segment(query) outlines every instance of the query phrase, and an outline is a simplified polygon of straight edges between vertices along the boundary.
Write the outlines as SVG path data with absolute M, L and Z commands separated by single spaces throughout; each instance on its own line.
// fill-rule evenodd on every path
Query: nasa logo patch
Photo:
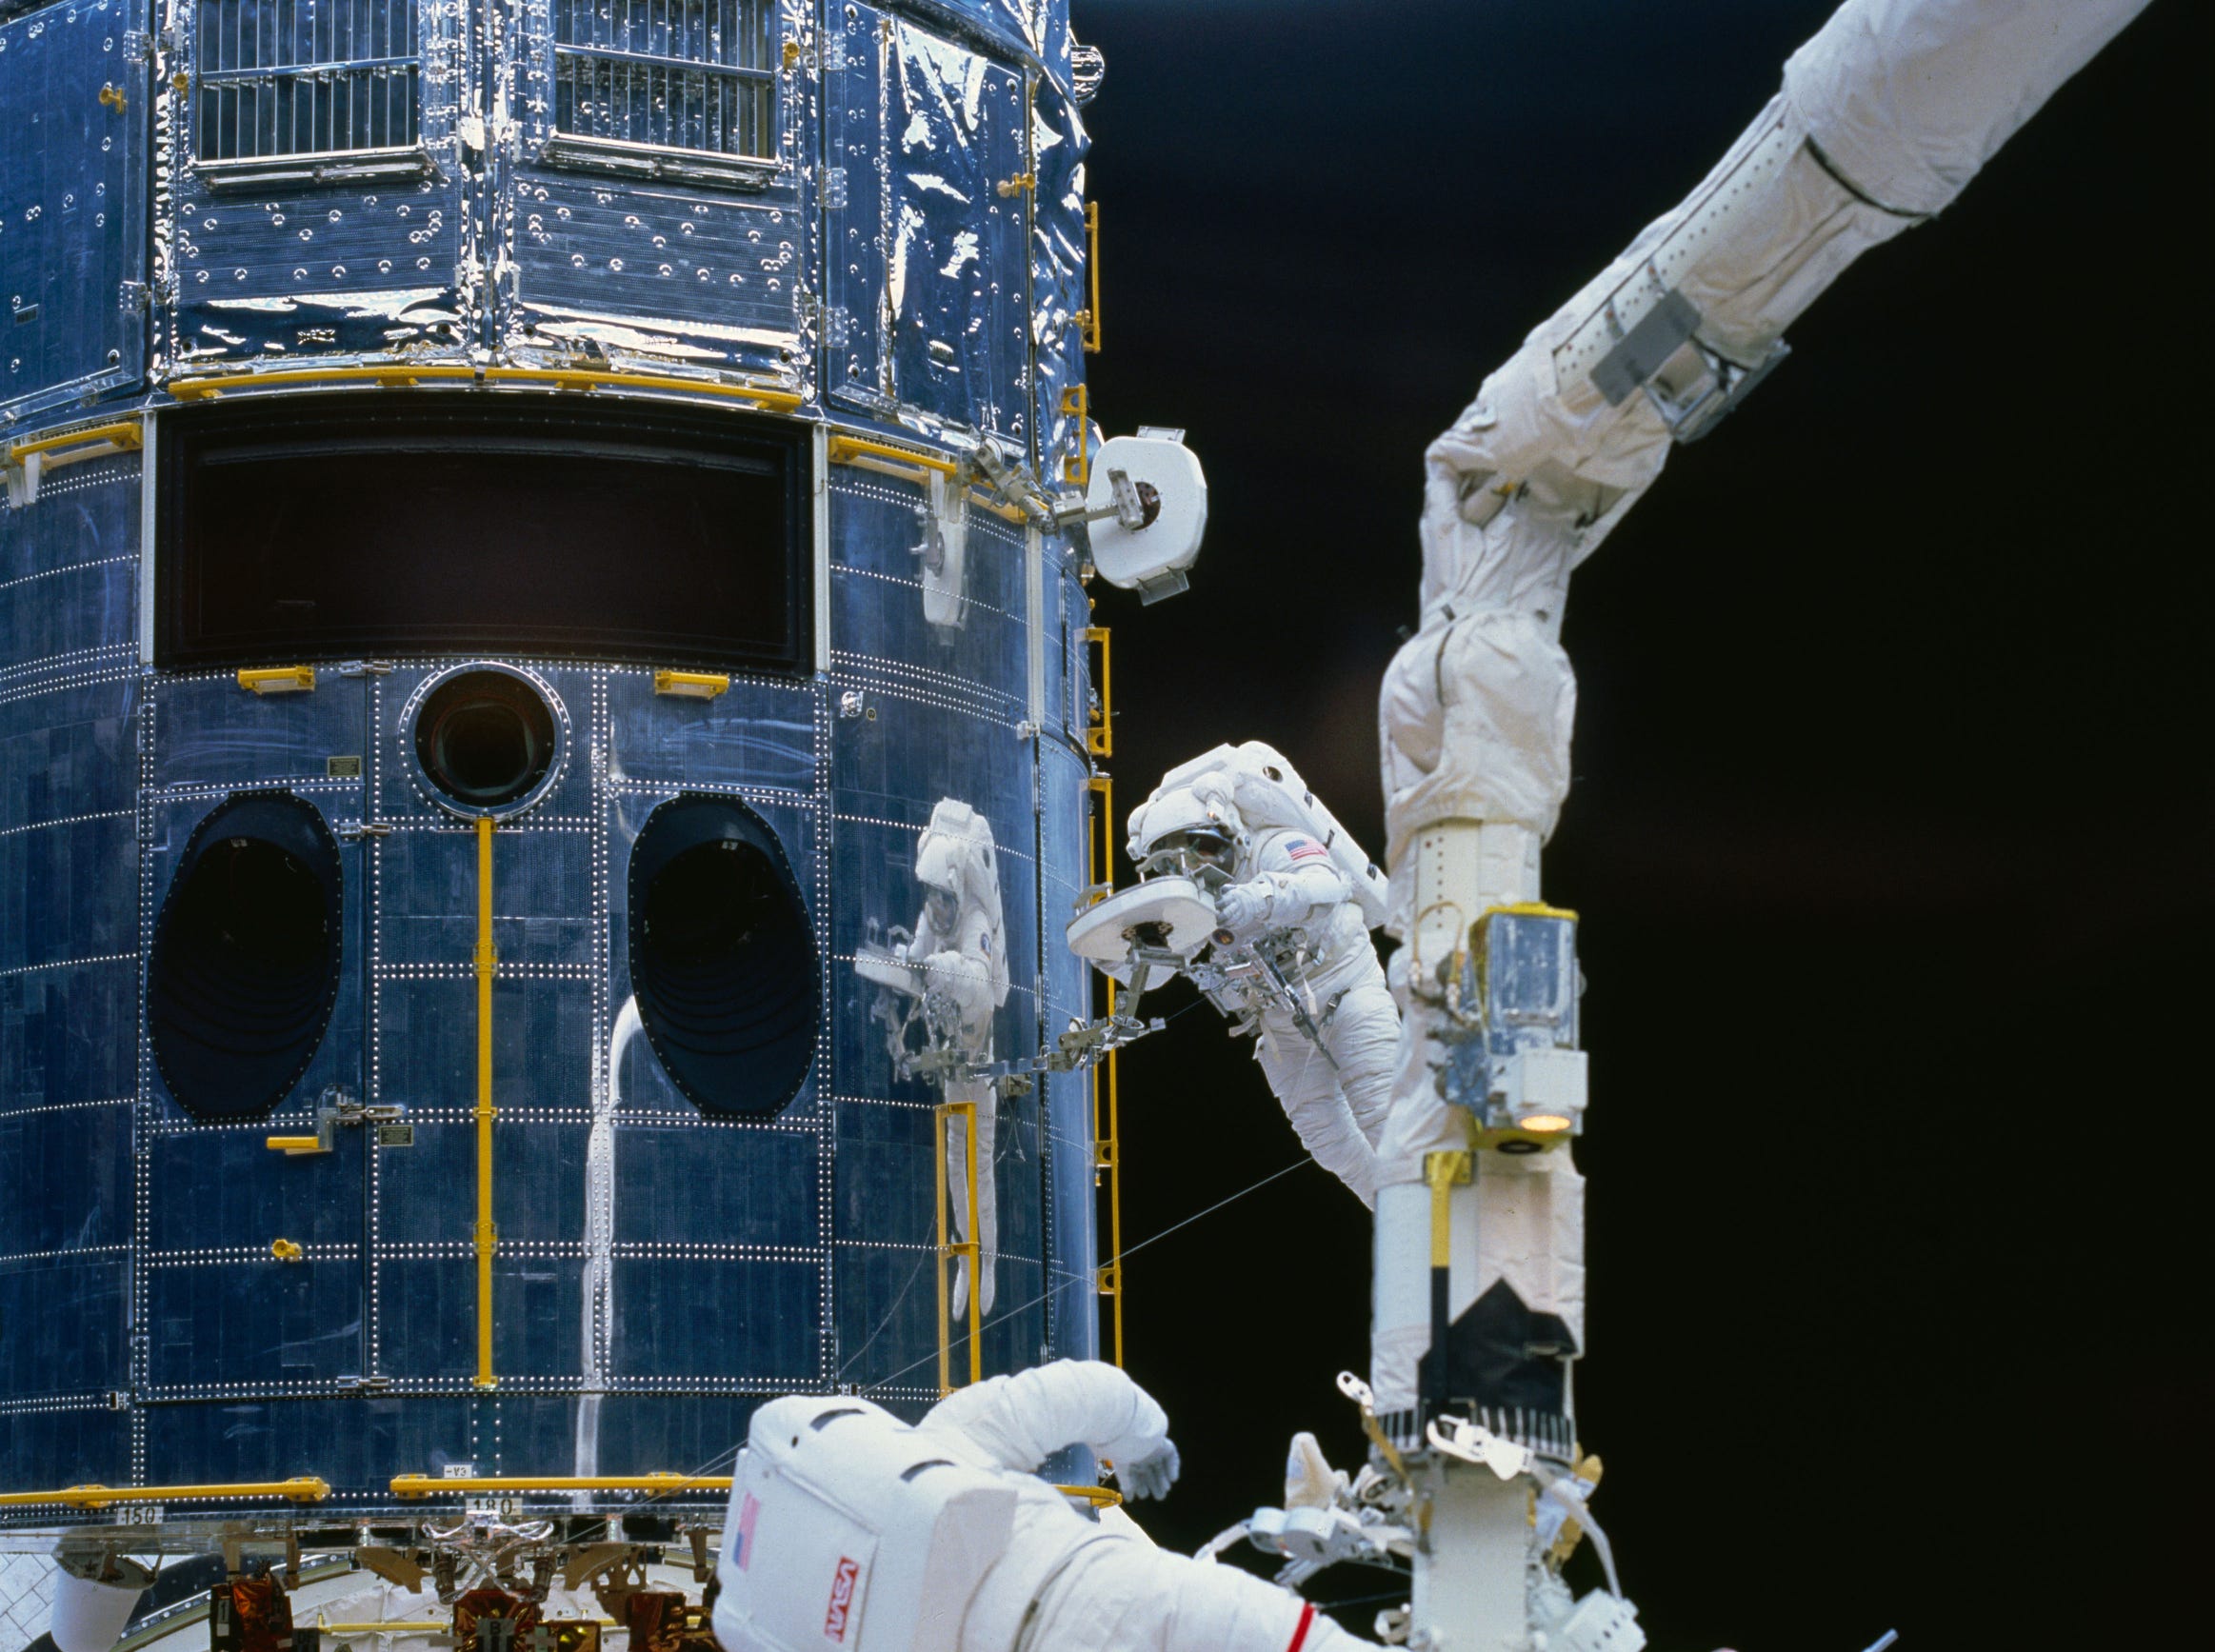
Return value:
M 824 1630 L 826 1640 L 842 1643 L 846 1638 L 859 1570 L 858 1562 L 842 1556 L 838 1562 L 831 1589 Z

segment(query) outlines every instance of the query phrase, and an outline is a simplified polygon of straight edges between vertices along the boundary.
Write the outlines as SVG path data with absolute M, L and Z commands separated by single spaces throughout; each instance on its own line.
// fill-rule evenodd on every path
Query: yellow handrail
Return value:
M 497 956 L 492 944 L 492 849 L 494 824 L 489 816 L 478 816 L 476 824 L 478 857 L 478 938 L 474 959 L 477 991 L 478 1028 L 476 1125 L 477 1136 L 477 1217 L 475 1226 L 477 1267 L 477 1388 L 495 1387 L 492 1348 L 493 1254 L 497 1243 L 493 1220 L 493 1099 L 492 993 Z
M 1100 1110 L 1100 1082 L 1095 1068 L 1094 1094 L 1097 1171 L 1106 1179 L 1109 1209 L 1108 1260 L 1099 1267 L 1098 1291 L 1111 1302 L 1111 1358 L 1118 1368 L 1124 1364 L 1124 1290 L 1121 1234 L 1118 1052 L 1111 1047 L 1102 1065 L 1106 1070 L 1106 1113 L 1103 1121 Z M 1110 977 L 1106 986 L 1108 1015 L 1112 1018 L 1116 1012 L 1117 986 Z
M 50 469 L 66 464 L 120 451 L 137 450 L 142 447 L 143 435 L 137 421 L 112 423 L 82 428 L 11 445 L 7 451 L 6 464 L 13 466 L 31 456 L 60 455 L 48 460 L 45 468 Z M 84 452 L 73 451 L 79 445 L 89 445 Z
M 957 472 L 957 462 L 948 456 L 844 433 L 835 433 L 828 439 L 828 461 L 833 464 L 851 463 L 861 456 L 893 461 L 950 477 Z
M 934 1109 L 935 1175 L 938 1239 L 936 1267 L 938 1304 L 940 1392 L 951 1393 L 950 1325 L 948 1308 L 947 1261 L 953 1256 L 967 1257 L 970 1264 L 967 1304 L 969 1384 L 982 1381 L 981 1304 L 984 1254 L 979 1235 L 978 1110 L 974 1102 L 943 1103 Z M 946 1164 L 948 1120 L 958 1115 L 965 1119 L 968 1239 L 957 1242 L 948 1239 L 949 1203 Z
M 831 435 L 826 451 L 828 463 L 848 465 L 920 486 L 926 486 L 932 471 L 950 478 L 959 474 L 958 462 L 945 455 L 927 452 L 871 439 L 841 433 Z M 967 494 L 971 506 L 988 511 L 1013 525 L 1026 525 L 1029 519 L 1021 508 L 973 486 Z
M 781 411 L 797 410 L 806 399 L 798 392 L 756 386 L 668 376 L 584 369 L 493 368 L 485 372 L 489 383 L 545 384 L 563 389 L 589 391 L 600 388 L 642 388 L 732 397 L 750 401 L 766 408 Z
M 398 1633 L 440 1634 L 450 1635 L 454 1633 L 451 1621 L 386 1621 L 371 1622 L 346 1622 L 332 1623 L 324 1621 L 319 1614 L 314 1626 L 319 1632 L 344 1634 Z
M 542 1476 L 477 1476 L 444 1478 L 419 1474 L 404 1474 L 390 1479 L 389 1489 L 396 1496 L 412 1499 L 441 1495 L 484 1492 L 558 1492 L 624 1491 L 662 1494 L 692 1489 L 728 1491 L 733 1483 L 731 1477 L 658 1471 L 637 1476 L 588 1477 Z
M 1090 754 L 1105 758 L 1112 755 L 1112 699 L 1110 629 L 1105 627 L 1087 627 L 1083 633 L 1086 644 L 1097 644 L 1100 651 L 1099 706 L 1097 717 L 1089 722 L 1087 733 L 1087 746 Z
M 424 382 L 474 382 L 478 375 L 475 368 L 458 365 L 424 364 L 312 368 L 269 372 L 244 370 L 176 379 L 165 387 L 172 397 L 181 402 L 213 399 L 229 394 L 272 388 L 327 384 L 338 388 L 352 385 L 370 385 L 379 388 L 412 388 Z
M 84 461 L 142 448 L 144 437 L 141 425 L 134 421 L 84 427 L 0 448 L 0 472 L 4 472 L 8 503 L 21 508 L 35 503 L 40 494 L 42 479 L 47 472 Z
M 239 371 L 177 379 L 165 388 L 179 401 L 187 402 L 263 389 L 325 385 L 340 388 L 364 384 L 380 388 L 412 388 L 428 383 L 483 382 L 491 385 L 542 385 L 554 389 L 588 392 L 598 389 L 642 388 L 736 398 L 777 411 L 795 411 L 805 400 L 798 392 L 753 385 L 601 369 L 491 368 L 480 371 L 469 366 L 431 364 L 390 364 L 370 366 L 313 368 L 270 372 Z
M 1103 1063 L 1092 1069 L 1092 1088 L 1096 1184 L 1105 1184 L 1109 1208 L 1108 1260 L 1098 1266 L 1097 1293 L 1110 1300 L 1112 1363 L 1121 1367 L 1124 1360 L 1123 1296 L 1120 1194 L 1119 1094 L 1119 1051 L 1110 1047 Z M 1096 835 L 1088 851 L 1089 900 L 1096 903 L 1112 892 L 1114 811 L 1111 776 L 1098 772 L 1088 780 L 1088 789 L 1098 796 Z M 1116 1009 L 1116 983 L 1110 978 L 1106 981 L 1106 1011 L 1112 1018 Z M 1103 1106 L 1102 1067 L 1107 1075 Z
M 1054 1488 L 1066 1495 L 1090 1503 L 1095 1509 L 1119 1505 L 1125 1501 L 1122 1493 L 1116 1488 L 1105 1485 L 1057 1484 Z
M 310 1476 L 277 1482 L 183 1484 L 113 1488 L 92 1483 L 56 1490 L 0 1494 L 0 1506 L 30 1506 L 54 1504 L 86 1509 L 99 1508 L 120 1503 L 146 1503 L 227 1499 L 283 1499 L 298 1503 L 318 1503 L 328 1499 L 331 1488 L 323 1479 Z
M 1085 219 L 1088 242 L 1088 306 L 1076 318 L 1080 324 L 1082 348 L 1088 353 L 1098 353 L 1102 348 L 1102 316 L 1099 239 L 1099 207 L 1097 202 L 1087 202 Z

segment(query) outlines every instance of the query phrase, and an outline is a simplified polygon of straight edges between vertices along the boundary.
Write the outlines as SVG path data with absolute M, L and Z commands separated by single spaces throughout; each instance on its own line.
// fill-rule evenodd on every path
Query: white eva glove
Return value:
M 1271 891 L 1267 884 L 1258 881 L 1226 887 L 1214 899 L 1220 926 L 1227 930 L 1236 938 L 1243 939 L 1264 922 Z
M 1119 1463 L 1115 1469 L 1115 1477 L 1126 1497 L 1132 1500 L 1157 1500 L 1165 1496 L 1179 1475 L 1182 1462 L 1173 1442 L 1165 1439 L 1160 1448 L 1150 1456 L 1137 1463 Z

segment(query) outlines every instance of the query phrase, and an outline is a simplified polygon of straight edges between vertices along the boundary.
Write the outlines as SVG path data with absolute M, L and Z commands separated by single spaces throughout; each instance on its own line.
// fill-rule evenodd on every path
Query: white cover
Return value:
M 1169 771 L 1146 801 L 1128 818 L 1128 847 L 1133 859 L 1140 859 L 1146 844 L 1160 834 L 1159 818 L 1149 816 L 1159 806 L 1172 812 L 1178 806 L 1168 801 L 1205 775 L 1221 774 L 1228 780 L 1235 806 L 1248 834 L 1269 826 L 1299 830 L 1323 844 L 1348 885 L 1367 927 L 1376 927 L 1386 917 L 1386 881 L 1362 847 L 1314 794 L 1286 757 L 1265 742 L 1249 741 L 1237 746 L 1223 744 Z
M 1155 488 L 1159 510 L 1153 522 L 1138 529 L 1126 529 L 1113 516 L 1091 523 L 1088 533 L 1094 568 L 1111 585 L 1131 590 L 1188 569 L 1195 562 L 1204 535 L 1207 511 L 1207 488 L 1198 458 L 1173 437 L 1142 435 L 1107 440 L 1092 461 L 1087 499 L 1088 509 L 1108 509 L 1114 505 L 1111 473 L 1120 469 L 1131 480 Z
M 1081 911 L 1068 926 L 1065 933 L 1071 952 L 1104 969 L 1129 965 L 1133 945 L 1128 933 L 1140 925 L 1158 924 L 1166 930 L 1166 949 L 1186 958 L 1209 940 L 1215 925 L 1215 910 L 1188 879 L 1164 875 L 1127 888 Z
M 1896 211 L 1929 215 L 1947 206 L 2000 147 L 2145 5 L 2140 0 L 1852 0 L 1787 61 L 1784 76 L 1787 95 L 1828 159 L 1866 193 Z
M 717 1568 L 722 1586 L 712 1618 L 724 1652 L 957 1652 L 965 1611 L 981 1580 L 1006 1549 L 1013 1526 L 1017 1491 L 997 1475 L 952 1462 L 926 1436 L 859 1398 L 794 1396 L 771 1402 L 755 1412 L 735 1476 Z
M 56 1567 L 50 1633 L 59 1652 L 110 1652 L 121 1636 L 142 1593 L 152 1582 L 152 1574 L 136 1562 L 118 1557 L 114 1562 L 115 1579 L 110 1582 L 83 1575 L 80 1565 L 68 1562 Z

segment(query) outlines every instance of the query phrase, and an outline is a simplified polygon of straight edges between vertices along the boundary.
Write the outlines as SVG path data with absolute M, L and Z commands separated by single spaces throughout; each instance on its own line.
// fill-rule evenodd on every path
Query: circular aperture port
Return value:
M 678 1088 L 707 1112 L 758 1116 L 777 1112 L 796 1094 L 812 1060 L 818 1015 L 818 964 L 810 922 L 782 846 L 766 823 L 734 800 L 688 795 L 659 806 L 634 844 L 630 866 L 629 964 L 640 1017 L 651 1045 Z
M 329 1022 L 339 982 L 343 892 L 337 846 L 313 807 L 286 793 L 237 794 L 204 819 L 185 848 L 158 920 L 149 975 L 149 1029 L 155 1060 L 171 1092 L 188 1110 L 206 1118 L 257 1117 L 278 1105 L 305 1073 Z
M 498 809 L 529 797 L 546 780 L 557 753 L 558 731 L 553 709 L 534 685 L 520 675 L 493 668 L 471 668 L 449 675 L 432 686 L 416 713 L 412 734 L 417 760 L 429 783 L 455 804 L 470 812 Z

